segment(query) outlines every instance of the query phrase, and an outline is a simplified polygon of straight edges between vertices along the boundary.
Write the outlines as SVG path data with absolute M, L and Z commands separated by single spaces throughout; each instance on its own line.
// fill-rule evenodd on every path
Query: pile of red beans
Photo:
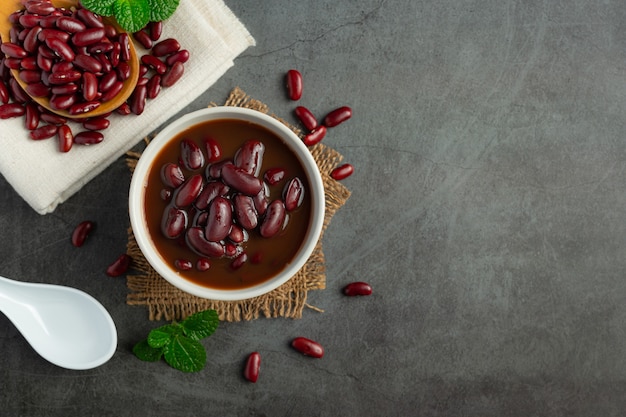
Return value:
M 71 9 L 57 8 L 46 0 L 29 0 L 24 3 L 25 8 L 12 14 L 10 20 L 12 27 L 9 40 L 0 45 L 3 55 L 0 59 L 0 119 L 24 116 L 25 126 L 34 141 L 58 136 L 59 151 L 68 152 L 73 144 L 88 145 L 100 143 L 104 138 L 102 131 L 110 126 L 109 114 L 97 117 L 77 119 L 82 115 L 97 108 L 117 95 L 130 75 L 130 35 L 120 32 L 97 15 L 79 6 Z M 185 63 L 189 58 L 189 52 L 181 48 L 180 44 L 172 38 L 159 41 L 162 31 L 162 22 L 154 22 L 132 36 L 149 51 L 141 57 L 140 77 L 130 98 L 115 111 L 120 115 L 141 114 L 144 110 L 147 99 L 155 99 L 163 87 L 170 87 L 182 77 Z M 70 117 L 63 117 L 44 109 L 30 97 L 47 97 L 53 109 L 66 111 Z M 74 133 L 67 122 L 73 119 L 82 126 L 82 130 Z M 25 92 L 13 76 L 11 70 L 17 71 L 19 79 L 27 85 Z

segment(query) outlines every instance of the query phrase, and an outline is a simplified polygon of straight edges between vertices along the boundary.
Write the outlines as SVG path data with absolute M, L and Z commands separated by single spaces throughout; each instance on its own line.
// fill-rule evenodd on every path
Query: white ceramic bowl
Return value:
M 132 229 L 138 245 L 149 264 L 164 278 L 174 286 L 188 293 L 207 299 L 231 301 L 252 298 L 271 291 L 288 281 L 299 270 L 303 267 L 315 248 L 322 230 L 325 208 L 325 200 L 323 182 L 317 166 L 308 149 L 299 137 L 283 124 L 275 119 L 258 111 L 235 107 L 214 107 L 199 110 L 183 116 L 165 127 L 149 144 L 138 161 L 131 182 L 129 194 L 129 212 Z M 185 278 L 165 261 L 157 251 L 147 230 L 145 214 L 145 195 L 147 183 L 146 179 L 152 166 L 153 160 L 164 145 L 183 131 L 193 126 L 204 122 L 219 119 L 238 119 L 259 125 L 273 132 L 285 143 L 298 158 L 306 173 L 311 187 L 309 194 L 311 198 L 311 216 L 304 242 L 292 262 L 274 276 L 258 285 L 246 288 L 229 290 L 213 288 L 199 285 Z

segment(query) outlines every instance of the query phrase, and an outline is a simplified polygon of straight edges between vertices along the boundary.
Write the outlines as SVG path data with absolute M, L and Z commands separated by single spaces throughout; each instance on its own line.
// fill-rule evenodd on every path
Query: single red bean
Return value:
M 120 80 L 124 81 L 130 78 L 130 72 L 131 74 L 130 65 L 126 62 L 122 61 L 117 65 L 116 70 L 117 75 Z
M 69 108 L 76 103 L 77 98 L 75 94 L 61 95 L 55 94 L 50 97 L 49 102 L 50 106 L 54 109 L 59 110 L 64 110 Z
M 133 113 L 137 115 L 142 114 L 144 110 L 147 97 L 147 87 L 144 85 L 138 85 L 131 96 L 130 103 L 130 108 Z
M 330 112 L 324 119 L 324 125 L 327 127 L 334 127 L 347 120 L 352 117 L 352 110 L 349 106 L 344 106 L 336 109 Z
M 201 257 L 197 260 L 196 265 L 196 269 L 199 271 L 203 272 L 209 270 L 211 266 L 211 262 L 208 258 L 204 257 Z
M 83 127 L 88 130 L 97 131 L 107 129 L 110 125 L 110 120 L 105 117 L 99 117 L 95 118 L 92 118 L 83 122 Z
M 56 61 L 55 63 L 54 61 L 52 68 L 51 67 L 51 72 L 65 72 L 75 70 L 74 66 L 72 62 L 62 61 Z
M 7 104 L 0 105 L 0 119 L 7 119 L 21 116 L 25 114 L 26 110 L 24 105 L 19 103 L 9 103 Z
M 266 170 L 263 177 L 266 182 L 270 185 L 274 185 L 283 180 L 286 175 L 285 169 L 280 167 L 273 167 Z
M 72 43 L 76 46 L 87 46 L 91 44 L 95 44 L 105 38 L 106 32 L 103 26 L 102 28 L 90 28 L 72 35 L 71 38 Z
M 163 62 L 155 56 L 151 55 L 143 55 L 141 58 L 141 63 L 156 71 L 159 74 L 163 74 L 167 71 L 167 67 L 164 62 Z
M 222 151 L 220 143 L 212 137 L 205 137 L 203 142 L 204 142 L 206 152 L 207 156 L 207 162 L 211 163 L 220 160 L 222 155 Z
M 99 91 L 104 92 L 108 91 L 113 85 L 117 80 L 118 77 L 116 72 L 115 71 L 111 71 L 102 75 L 99 80 L 98 89 Z
M 212 200 L 219 196 L 226 196 L 230 189 L 227 185 L 219 181 L 212 181 L 207 183 L 204 187 L 202 191 L 194 203 L 195 207 L 200 210 L 204 210 L 208 207 Z
M 253 196 L 254 205 L 257 212 L 259 216 L 263 216 L 266 212 L 270 202 L 269 197 L 270 193 L 269 190 L 269 186 L 264 182 L 262 189 L 257 195 Z
M 149 36 L 151 40 L 157 42 L 160 38 L 162 33 L 163 25 L 162 21 L 158 21 L 154 22 L 150 22 L 147 27 Z
M 258 177 L 258 175 L 262 165 L 265 148 L 264 144 L 258 140 L 251 139 L 245 142 L 238 150 L 234 158 L 234 165 L 242 169 L 247 173 Z
M 38 53 L 36 59 L 38 67 L 43 71 L 50 72 L 53 64 L 53 60 L 50 58 L 45 57 L 42 53 Z
M 286 215 L 285 204 L 280 200 L 274 200 L 268 206 L 262 222 L 261 223 L 259 229 L 260 234 L 265 238 L 269 238 L 274 236 L 282 230 Z
M 74 136 L 74 143 L 81 145 L 90 145 L 97 144 L 103 141 L 104 137 L 102 133 L 95 131 L 91 131 L 87 130 L 89 131 L 84 131 L 80 132 Z
M 103 102 L 109 101 L 111 100 L 118 95 L 124 86 L 124 83 L 121 81 L 117 81 L 103 94 L 100 100 Z
M 54 85 L 50 88 L 50 92 L 53 94 L 64 95 L 77 93 L 79 89 L 77 84 L 75 83 L 68 83 L 66 84 Z
M 126 102 L 125 102 L 121 104 L 115 111 L 117 114 L 125 116 L 125 115 L 129 115 L 133 112 L 132 111 L 130 104 Z
M 67 62 L 72 62 L 75 58 L 76 55 L 69 45 L 63 40 L 59 38 L 55 37 L 47 37 L 45 40 L 46 45 L 53 51 L 61 58 Z
M 224 245 L 225 256 L 231 258 L 235 258 L 239 256 L 243 254 L 243 248 L 235 243 L 229 242 L 225 242 Z M 243 265 L 247 259 L 243 259 L 239 261 L 235 259 L 231 263 L 231 269 L 237 269 Z
M 253 196 L 259 193 L 263 187 L 263 184 L 261 180 L 253 175 L 249 174 L 242 169 L 232 164 L 225 164 L 221 170 L 221 177 L 225 184 L 244 194 Z
M 153 45 L 154 41 L 152 40 L 147 32 L 143 30 L 138 31 L 133 33 L 133 37 L 146 49 L 151 49 Z
M 58 115 L 45 111 L 41 113 L 41 119 L 46 122 L 49 123 L 53 124 L 60 125 L 67 123 L 67 119 Z
M 85 24 L 79 20 L 75 18 L 67 16 L 60 16 L 55 20 L 55 24 L 58 29 L 68 32 L 73 33 L 84 31 L 87 28 Z
M 287 72 L 286 79 L 286 83 L 288 95 L 291 100 L 296 101 L 300 99 L 302 95 L 303 89 L 303 84 L 302 75 L 298 70 L 292 69 Z
M 258 221 L 258 215 L 252 197 L 240 194 L 236 194 L 233 199 L 235 217 L 237 221 L 244 229 L 251 230 L 257 227 Z
M 163 57 L 174 53 L 179 51 L 181 46 L 177 40 L 172 38 L 168 38 L 155 44 L 152 48 L 151 52 L 154 56 L 159 57 Z
M 4 65 L 9 69 L 17 70 L 21 69 L 21 62 L 23 58 L 12 58 L 6 57 L 4 60 Z
M 147 96 L 149 99 L 153 99 L 157 97 L 160 92 L 161 88 L 161 76 L 158 74 L 154 74 L 149 80 L 147 84 L 146 83 L 147 89 Z
M 87 27 L 94 28 L 104 28 L 104 24 L 101 17 L 88 10 L 83 8 L 79 8 L 76 12 L 76 17 L 81 21 L 87 25 Z
M 40 26 L 36 26 L 28 32 L 23 42 L 22 46 L 27 52 L 32 53 L 36 51 L 39 44 L 39 40 L 38 37 L 39 33 L 43 30 Z
M 64 71 L 58 71 L 50 73 L 48 78 L 48 82 L 55 85 L 64 84 L 77 81 L 81 79 L 82 75 L 79 71 L 75 70 L 68 70 Z
M 163 76 L 161 82 L 163 87 L 170 87 L 176 83 L 180 79 L 184 73 L 184 66 L 182 62 L 178 61 L 179 62 L 175 62 Z
M 113 50 L 114 46 L 113 42 L 107 41 L 100 41 L 102 42 L 95 43 L 87 47 L 87 52 L 91 54 L 98 54 L 107 53 Z
M 244 378 L 253 383 L 256 383 L 258 379 L 261 363 L 261 355 L 257 352 L 253 352 L 247 357 L 246 364 L 244 370 Z
M 87 220 L 79 223 L 73 231 L 71 238 L 71 242 L 73 246 L 78 247 L 82 247 L 90 233 L 93 231 L 96 225 L 95 222 Z
M 95 100 L 98 96 L 98 78 L 94 73 L 88 72 L 83 73 L 81 87 L 82 85 L 82 96 L 85 101 L 91 101 Z
M 47 41 L 45 40 L 55 38 L 65 43 L 69 42 L 70 34 L 66 32 L 55 29 L 46 28 L 38 33 L 38 39 L 40 42 L 44 42 L 50 47 Z
M 222 197 L 218 196 L 209 204 L 209 212 L 207 220 L 207 224 L 205 230 L 205 236 L 207 240 L 217 242 L 227 237 L 230 231 L 232 223 L 232 209 L 230 201 Z
M 28 103 L 25 107 L 25 126 L 27 130 L 33 130 L 37 128 L 39 124 L 40 118 L 40 113 L 36 105 L 32 103 Z
M 1 79 L 0 80 L 0 101 L 3 105 L 4 104 L 8 103 L 10 99 L 8 87 L 7 87 L 5 82 Z
M 204 155 L 202 151 L 198 145 L 193 141 L 189 139 L 185 138 L 180 142 L 180 150 L 181 160 L 185 168 L 192 171 L 200 169 L 204 166 Z
M 73 144 L 73 134 L 70 127 L 66 124 L 58 127 L 57 134 L 59 150 L 64 153 L 69 152 Z
M 297 106 L 294 111 L 297 117 L 308 131 L 313 131 L 318 125 L 318 120 L 309 109 L 303 106 Z
M 41 71 L 35 70 L 23 70 L 19 72 L 19 78 L 26 83 L 33 83 L 40 82 L 41 80 Z
M 184 183 L 185 177 L 180 167 L 173 163 L 167 163 L 162 166 L 161 171 L 161 179 L 164 184 L 169 187 L 175 188 L 179 186 Z
M 104 54 L 99 54 L 95 56 L 101 63 L 103 68 L 103 72 L 109 72 L 113 71 L 113 66 L 110 61 L 108 57 Z
M 36 82 L 38 83 L 32 83 L 27 85 L 26 87 L 26 91 L 30 96 L 35 97 L 45 97 L 49 96 L 51 91 L 49 87 L 40 82 Z
M 41 2 L 28 1 L 25 5 L 28 12 L 32 14 L 43 16 L 47 16 L 56 11 L 56 9 L 52 3 L 43 1 Z
M 22 58 L 27 57 L 28 53 L 25 49 L 18 45 L 13 43 L 6 42 L 1 44 L 0 45 L 0 50 L 9 57 L 16 58 Z
M 230 265 L 231 269 L 236 270 L 240 268 L 248 261 L 248 257 L 246 252 L 241 252 L 243 253 L 238 254 L 233 260 Z
M 36 57 L 31 55 L 21 59 L 20 64 L 21 68 L 25 70 L 41 70 L 38 66 L 36 61 Z
M 203 228 L 199 227 L 190 227 L 186 233 L 186 242 L 189 247 L 200 255 L 212 258 L 218 258 L 224 256 L 224 247 L 220 243 L 207 240 L 204 234 Z
M 100 106 L 102 102 L 96 101 L 90 101 L 86 102 L 83 102 L 75 104 L 68 109 L 70 115 L 78 115 L 82 114 L 87 113 L 94 110 Z
M 176 269 L 183 271 L 191 270 L 193 268 L 193 264 L 190 260 L 186 259 L 183 259 L 179 258 L 174 261 L 174 265 Z
M 35 129 L 30 132 L 31 139 L 36 140 L 48 139 L 56 135 L 58 128 L 56 125 L 45 125 Z
M 245 242 L 246 240 L 247 242 L 248 235 L 246 231 L 241 227 L 237 224 L 233 224 L 229 233 L 228 238 L 230 241 L 236 244 L 240 244 Z
M 174 201 L 176 206 L 181 208 L 186 207 L 190 205 L 196 200 L 202 189 L 203 185 L 203 178 L 201 174 L 197 174 L 190 177 L 177 189 L 174 197 Z
M 31 28 L 39 24 L 40 18 L 39 16 L 32 14 L 22 14 L 19 18 L 19 24 L 26 28 Z
M 113 47 L 108 56 L 111 62 L 111 65 L 115 68 L 120 64 L 121 60 L 121 45 L 117 42 L 113 44 Z
M 77 55 L 74 60 L 73 63 L 80 68 L 86 71 L 93 73 L 99 73 L 102 69 L 102 63 L 97 59 L 91 56 L 85 55 Z
M 304 355 L 309 356 L 316 358 L 322 358 L 324 354 L 324 350 L 322 346 L 317 342 L 307 338 L 303 337 L 297 337 L 293 339 L 291 344 L 294 349 L 298 351 Z
M 179 237 L 183 234 L 188 223 L 188 216 L 185 211 L 170 205 L 163 213 L 161 224 L 161 230 L 164 236 L 169 239 L 175 239 Z
M 310 147 L 315 145 L 319 143 L 326 136 L 327 130 L 326 126 L 321 125 L 303 137 L 303 141 L 306 146 Z
M 9 83 L 9 90 L 14 102 L 19 103 L 24 103 L 30 101 L 30 97 L 26 93 L 19 84 L 15 78 L 10 78 Z
M 132 258 L 127 254 L 122 254 L 111 264 L 106 268 L 106 274 L 111 277 L 117 277 L 122 275 L 127 272 L 131 262 Z
M 118 41 L 121 47 L 120 52 L 120 59 L 124 62 L 129 61 L 130 59 L 130 40 L 129 36 L 126 32 L 119 34 Z
M 347 163 L 337 167 L 331 171 L 330 176 L 334 179 L 338 181 L 342 180 L 350 176 L 354 172 L 354 168 L 351 164 Z
M 190 54 L 188 50 L 181 50 L 177 52 L 166 57 L 165 62 L 168 67 L 172 67 L 175 63 L 179 62 L 181 63 L 185 63 L 189 60 L 190 56 Z
M 364 282 L 353 282 L 346 285 L 343 289 L 343 293 L 347 296 L 366 296 L 372 294 L 372 287 L 368 283 Z
M 303 182 L 297 177 L 295 177 L 287 183 L 284 188 L 283 193 L 283 199 L 286 211 L 292 211 L 298 208 L 302 203 L 304 199 L 305 192 Z

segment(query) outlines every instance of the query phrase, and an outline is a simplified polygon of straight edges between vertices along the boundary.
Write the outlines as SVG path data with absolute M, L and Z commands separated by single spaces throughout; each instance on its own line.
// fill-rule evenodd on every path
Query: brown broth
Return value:
M 175 270 L 174 263 L 175 259 L 185 259 L 193 261 L 194 269 L 178 272 L 185 278 L 201 286 L 219 289 L 238 289 L 256 285 L 267 280 L 283 269 L 292 261 L 300 247 L 309 227 L 311 211 L 310 184 L 303 168 L 295 155 L 278 136 L 267 129 L 256 124 L 233 119 L 205 122 L 191 127 L 174 138 L 162 149 L 155 159 L 149 173 L 146 191 L 146 216 L 149 233 L 157 250 L 165 261 Z M 262 168 L 259 174 L 260 178 L 268 168 L 283 167 L 287 173 L 284 179 L 274 186 L 270 186 L 270 201 L 281 198 L 282 190 L 287 181 L 296 176 L 302 180 L 305 188 L 305 196 L 301 206 L 288 214 L 288 223 L 284 230 L 272 238 L 264 238 L 255 230 L 249 232 L 249 240 L 243 245 L 249 259 L 241 268 L 235 270 L 231 268 L 232 258 L 211 258 L 211 267 L 206 272 L 198 271 L 195 267 L 195 263 L 200 256 L 187 247 L 181 240 L 170 240 L 163 236 L 160 227 L 162 215 L 168 203 L 161 198 L 161 191 L 165 188 L 160 177 L 161 167 L 168 162 L 178 163 L 181 142 L 184 137 L 196 142 L 207 155 L 202 139 L 210 135 L 221 144 L 222 150 L 222 159 L 232 159 L 239 147 L 249 139 L 259 139 L 265 146 Z M 204 171 L 205 167 L 192 173 L 181 167 L 186 177 Z M 252 263 L 250 259 L 260 253 L 260 263 Z M 190 223 L 194 215 L 189 215 Z

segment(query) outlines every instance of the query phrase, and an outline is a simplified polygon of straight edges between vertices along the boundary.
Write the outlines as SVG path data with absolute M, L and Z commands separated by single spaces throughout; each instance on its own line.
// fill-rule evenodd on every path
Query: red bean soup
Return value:
M 201 286 L 225 290 L 247 288 L 268 280 L 287 266 L 294 258 L 300 248 L 309 227 L 311 214 L 310 184 L 304 169 L 296 156 L 278 136 L 260 125 L 236 119 L 221 119 L 200 123 L 182 132 L 167 143 L 159 153 L 150 169 L 145 194 L 146 220 L 149 233 L 157 250 L 165 262 L 187 279 Z

